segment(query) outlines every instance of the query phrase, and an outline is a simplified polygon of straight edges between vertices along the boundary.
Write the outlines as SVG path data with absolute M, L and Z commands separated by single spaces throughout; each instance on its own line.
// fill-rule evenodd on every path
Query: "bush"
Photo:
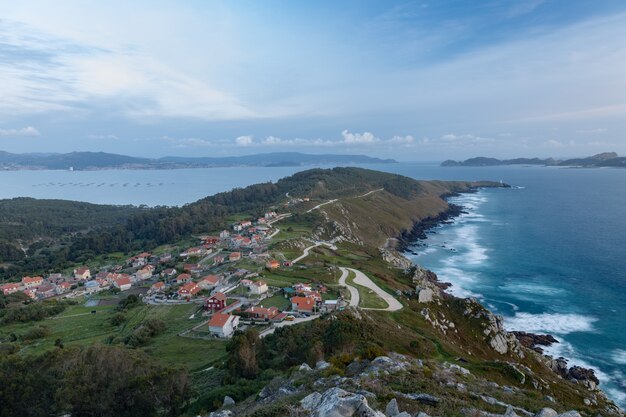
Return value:
M 67 304 L 63 302 L 37 302 L 16 308 L 7 309 L 2 320 L 5 323 L 39 321 L 52 316 L 59 314 L 65 310 Z
M 119 326 L 125 322 L 126 318 L 125 314 L 119 312 L 114 314 L 109 318 L 109 322 L 114 326 Z
M 125 343 L 129 346 L 134 347 L 138 347 L 143 346 L 149 343 L 150 339 L 163 332 L 166 328 L 166 324 L 161 319 L 151 318 L 142 323 L 125 339 Z
M 20 336 L 23 341 L 31 341 L 44 338 L 50 334 L 50 332 L 48 328 L 44 326 L 35 326 L 30 328 Z

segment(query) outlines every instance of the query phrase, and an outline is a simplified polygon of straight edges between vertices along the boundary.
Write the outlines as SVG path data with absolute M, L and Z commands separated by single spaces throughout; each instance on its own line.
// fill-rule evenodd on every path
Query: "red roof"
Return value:
M 315 301 L 313 298 L 309 297 L 292 297 L 291 300 L 292 304 L 296 304 L 297 308 L 299 309 L 308 310 L 312 310 L 315 305 Z
M 193 295 L 197 293 L 201 290 L 196 284 L 197 283 L 190 282 L 180 287 L 179 292 L 180 293 L 189 293 L 187 294 Z
M 22 282 L 25 284 L 29 283 L 33 283 L 41 281 L 43 281 L 43 278 L 41 277 L 30 277 L 26 276 L 28 277 L 23 277 Z
M 220 313 L 219 312 L 214 314 L 209 322 L 209 326 L 214 327 L 224 327 L 228 321 L 232 316 L 230 314 Z
M 213 296 L 209 297 L 212 299 L 215 299 L 219 301 L 226 301 L 227 298 L 225 294 L 221 292 L 216 292 Z
M 178 281 L 182 281 L 191 279 L 191 275 L 189 274 L 184 273 L 179 275 L 178 276 L 176 279 Z
M 157 288 L 161 288 L 165 286 L 164 282 L 160 282 L 162 281 L 158 282 L 152 285 L 152 287 Z
M 81 268 L 77 268 L 73 271 L 77 274 L 81 275 L 89 271 L 89 268 L 85 267 L 79 267 Z
M 220 279 L 218 276 L 214 275 L 209 275 L 202 278 L 201 281 L 206 281 L 212 284 L 216 284 Z
M 120 287 L 123 285 L 128 285 L 132 283 L 128 277 L 122 277 L 115 280 L 115 281 Z

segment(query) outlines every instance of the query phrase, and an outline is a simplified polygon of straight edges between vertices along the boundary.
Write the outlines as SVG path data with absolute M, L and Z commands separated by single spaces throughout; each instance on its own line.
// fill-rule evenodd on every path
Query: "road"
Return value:
M 309 255 L 310 250 L 321 245 L 325 245 L 329 247 L 329 248 L 333 250 L 337 250 L 336 246 L 330 243 L 324 242 L 315 242 L 314 244 L 308 247 L 303 250 L 303 254 L 300 256 L 291 261 L 292 264 L 295 264 Z
M 346 287 L 350 293 L 350 300 L 349 307 L 357 307 L 360 301 L 360 296 L 357 288 L 346 283 L 346 280 L 349 275 L 349 272 L 347 268 L 339 267 L 342 273 L 339 279 L 339 285 Z
M 321 207 L 325 205 L 333 203 L 339 200 L 337 199 L 333 199 L 326 202 L 322 203 L 321 203 L 306 211 L 306 213 L 309 213 L 320 208 Z
M 340 284 L 348 288 L 351 294 L 350 306 L 353 306 L 352 300 L 354 296 L 355 291 L 357 295 L 355 299 L 359 300 L 358 290 L 345 282 L 350 270 L 355 273 L 354 283 L 370 289 L 373 291 L 388 304 L 388 307 L 383 309 L 375 308 L 364 308 L 362 309 L 388 311 L 395 311 L 400 310 L 403 306 L 398 300 L 381 288 L 362 272 L 358 270 L 351 268 L 340 267 L 342 274 L 339 281 Z
M 314 320 L 320 317 L 320 315 L 313 315 L 306 317 L 300 318 L 296 318 L 292 321 L 284 321 L 274 324 L 269 328 L 261 332 L 259 335 L 261 338 L 274 333 L 277 328 L 294 325 L 297 324 Z

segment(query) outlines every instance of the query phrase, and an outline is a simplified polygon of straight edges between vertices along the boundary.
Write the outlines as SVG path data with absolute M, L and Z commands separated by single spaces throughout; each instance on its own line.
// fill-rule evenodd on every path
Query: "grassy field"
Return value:
M 353 286 L 358 290 L 360 298 L 359 306 L 365 308 L 387 308 L 388 306 L 387 302 L 382 299 L 374 292 L 368 288 L 355 283 L 354 282 L 355 275 L 351 270 L 348 277 L 346 280 L 347 283 Z
M 119 326 L 110 325 L 109 319 L 115 312 L 115 305 L 86 307 L 82 305 L 70 306 L 62 313 L 54 317 L 37 322 L 17 323 L 2 326 L 0 333 L 3 337 L 13 334 L 20 335 L 35 325 L 45 326 L 50 332 L 45 338 L 22 344 L 21 354 L 39 353 L 55 348 L 55 341 L 60 338 L 65 346 L 77 345 L 86 346 L 95 343 L 106 343 L 113 338 L 120 341 L 129 334 L 146 318 L 159 318 L 167 324 L 165 332 L 157 336 L 141 349 L 167 364 L 185 366 L 192 370 L 208 366 L 225 356 L 225 342 L 217 340 L 201 340 L 181 337 L 177 334 L 200 323 L 203 319 L 199 314 L 193 319 L 188 318 L 199 310 L 199 305 L 191 304 L 160 306 L 144 305 L 131 309 L 125 313 L 127 319 L 125 323 Z
M 261 305 L 266 308 L 274 306 L 278 308 L 278 309 L 282 311 L 290 309 L 291 303 L 289 299 L 284 297 L 282 294 L 278 294 L 261 301 Z

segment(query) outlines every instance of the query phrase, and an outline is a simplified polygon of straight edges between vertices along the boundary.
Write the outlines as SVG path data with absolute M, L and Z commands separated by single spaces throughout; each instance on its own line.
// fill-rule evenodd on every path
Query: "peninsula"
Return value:
M 551 158 L 544 159 L 538 158 L 523 158 L 507 159 L 503 160 L 494 158 L 484 157 L 478 157 L 472 158 L 462 161 L 447 160 L 441 163 L 441 167 L 479 167 L 492 166 L 515 165 L 563 166 L 564 167 L 584 167 L 588 168 L 599 167 L 626 167 L 626 157 L 619 157 L 617 153 L 613 152 L 605 152 L 588 157 L 559 160 Z
M 456 212 L 445 197 L 486 187 L 507 188 L 499 182 L 419 181 L 398 175 L 356 168 L 306 170 L 272 183 L 259 184 L 211 196 L 183 207 L 137 209 L 87 205 L 31 200 L 32 207 L 40 205 L 57 217 L 50 230 L 28 220 L 29 213 L 18 210 L 24 200 L 0 205 L 0 218 L 7 226 L 22 222 L 9 244 L 24 252 L 22 258 L 3 262 L 4 280 L 0 297 L 0 380 L 12 382 L 1 387 L 6 415 L 32 415 L 31 410 L 43 410 L 39 415 L 69 415 L 298 416 L 414 416 L 442 415 L 528 417 L 624 415 L 601 391 L 593 371 L 568 366 L 566 359 L 546 357 L 533 345 L 550 339 L 506 332 L 501 319 L 474 300 L 450 296 L 434 273 L 411 263 L 398 250 L 403 239 L 411 239 L 427 226 Z M 89 228 L 84 219 L 98 212 L 99 225 Z

